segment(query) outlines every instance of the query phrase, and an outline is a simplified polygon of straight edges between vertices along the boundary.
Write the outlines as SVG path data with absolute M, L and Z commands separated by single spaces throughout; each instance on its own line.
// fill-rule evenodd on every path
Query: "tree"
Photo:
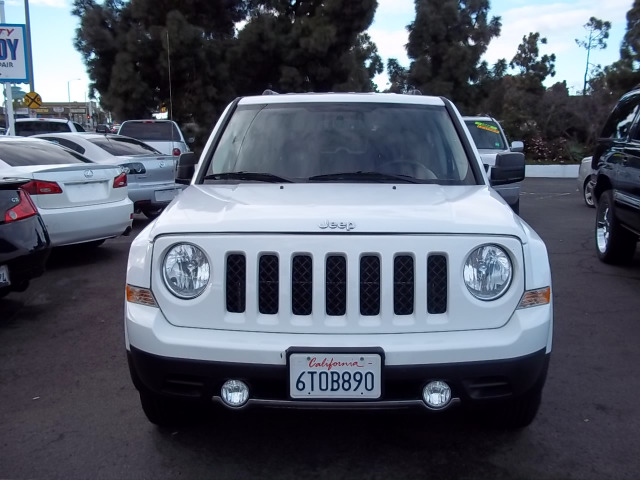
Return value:
M 75 47 L 83 55 L 91 81 L 92 94 L 99 92 L 103 107 L 113 112 L 117 119 L 147 117 L 163 105 L 173 105 L 173 115 L 177 121 L 190 121 L 193 115 L 200 123 L 211 124 L 221 109 L 234 95 L 228 75 L 226 53 L 234 39 L 235 24 L 247 16 L 246 0 L 133 0 L 126 2 L 119 0 L 75 0 L 73 14 L 79 17 L 80 24 L 76 32 Z
M 391 57 L 387 62 L 387 75 L 391 86 L 385 91 L 392 93 L 407 93 L 411 88 L 408 77 L 409 73 L 408 69 L 400 65 L 397 59 Z
M 488 18 L 489 0 L 416 0 L 416 19 L 407 27 L 409 31 L 408 56 L 412 61 L 409 73 L 409 83 L 426 94 L 447 96 L 462 108 L 470 106 L 473 102 L 473 84 L 479 79 L 478 68 L 481 58 L 486 51 L 491 39 L 498 36 L 501 28 L 500 17 Z
M 520 70 L 521 75 L 527 76 L 539 82 L 540 86 L 547 76 L 555 77 L 555 54 L 539 56 L 539 48 L 538 44 L 547 44 L 547 38 L 540 38 L 540 33 L 536 32 L 523 37 L 522 43 L 518 47 L 516 54 L 509 64 L 511 68 L 516 68 Z
M 592 49 L 603 49 L 607 47 L 606 40 L 609 36 L 609 31 L 611 27 L 611 23 L 608 21 L 604 21 L 592 16 L 587 23 L 583 26 L 587 32 L 587 34 L 584 39 L 574 39 L 577 45 L 587 50 L 587 54 L 583 88 L 583 95 L 586 95 L 588 75 L 590 64 L 590 54 Z
M 261 2 L 253 11 L 247 23 L 238 34 L 237 43 L 230 53 L 230 63 L 239 94 L 256 94 L 270 87 L 281 92 L 318 91 L 370 91 L 376 88 L 371 81 L 383 68 L 376 46 L 365 32 L 372 22 L 377 4 L 376 0 L 318 0 L 300 1 L 272 0 Z

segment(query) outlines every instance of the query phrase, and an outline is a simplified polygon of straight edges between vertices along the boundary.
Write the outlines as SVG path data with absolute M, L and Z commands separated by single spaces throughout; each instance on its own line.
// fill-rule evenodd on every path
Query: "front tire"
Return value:
M 590 175 L 585 181 L 583 187 L 583 199 L 586 205 L 591 208 L 595 208 L 594 195 L 594 188 L 595 186 Z
M 612 264 L 626 264 L 630 263 L 634 255 L 638 238 L 632 233 L 624 228 L 620 223 L 615 214 L 615 207 L 612 190 L 606 190 L 600 196 L 597 203 L 595 233 L 596 249 L 599 259 L 605 263 Z

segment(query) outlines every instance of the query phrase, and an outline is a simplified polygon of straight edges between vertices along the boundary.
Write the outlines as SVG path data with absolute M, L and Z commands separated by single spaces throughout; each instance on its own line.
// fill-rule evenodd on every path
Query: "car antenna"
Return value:
M 167 49 L 168 69 L 169 91 L 169 118 L 173 123 L 172 108 L 172 88 L 171 73 L 170 50 L 170 44 L 169 33 L 168 28 L 166 33 L 167 37 Z M 170 127 L 171 134 L 172 150 L 174 147 L 174 136 L 173 125 L 171 122 Z

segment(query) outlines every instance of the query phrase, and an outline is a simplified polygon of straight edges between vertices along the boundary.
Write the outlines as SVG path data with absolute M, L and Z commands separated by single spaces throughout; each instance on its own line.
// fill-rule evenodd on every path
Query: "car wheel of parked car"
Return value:
M 614 264 L 629 263 L 634 254 L 638 237 L 624 228 L 616 217 L 612 190 L 606 190 L 601 195 L 597 202 L 596 223 L 595 229 L 597 253 L 600 260 L 606 263 Z
M 583 196 L 586 206 L 594 208 L 595 206 L 593 195 L 593 191 L 595 186 L 592 180 L 590 175 L 585 181 L 583 187 Z
M 142 213 L 149 219 L 154 219 L 158 217 L 162 212 L 164 208 L 145 208 L 147 209 L 142 209 Z

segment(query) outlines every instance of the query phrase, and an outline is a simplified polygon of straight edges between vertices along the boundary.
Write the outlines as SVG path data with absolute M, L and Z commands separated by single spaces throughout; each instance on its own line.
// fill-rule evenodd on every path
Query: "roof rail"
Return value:
M 278 92 L 274 92 L 276 91 L 269 89 L 267 89 L 263 91 L 262 95 L 278 95 Z

